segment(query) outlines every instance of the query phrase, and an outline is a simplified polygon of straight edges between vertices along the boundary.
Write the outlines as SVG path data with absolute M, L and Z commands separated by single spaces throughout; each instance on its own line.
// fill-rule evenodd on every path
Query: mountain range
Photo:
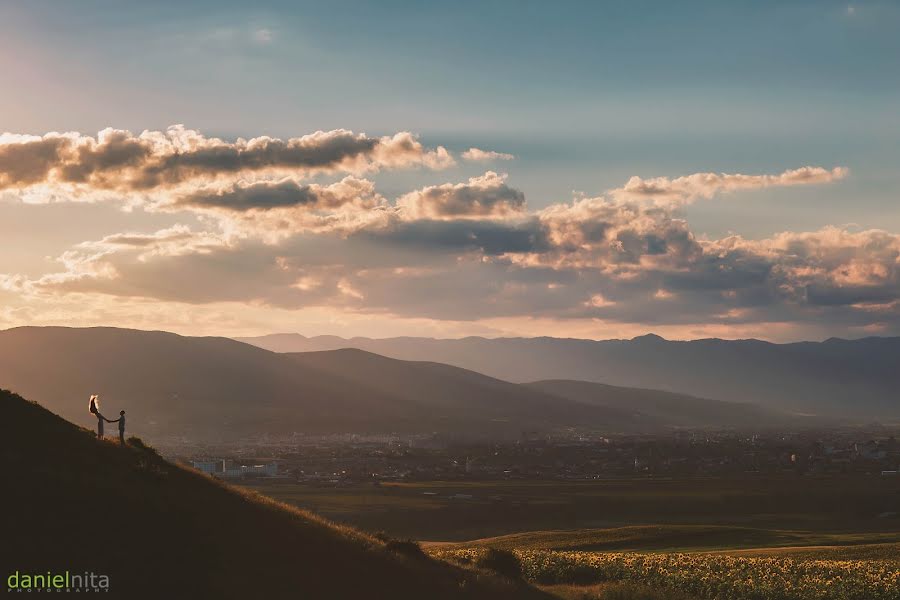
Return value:
M 16 390 L 70 420 L 90 427 L 95 421 L 86 408 L 90 394 L 101 394 L 101 411 L 115 417 L 119 409 L 127 409 L 129 428 L 152 438 L 170 434 L 217 438 L 254 434 L 302 432 L 431 433 L 500 438 L 518 437 L 524 431 L 547 431 L 576 428 L 615 432 L 653 431 L 673 426 L 698 427 L 770 426 L 803 423 L 807 420 L 770 408 L 691 397 L 682 394 L 571 382 L 547 381 L 525 385 L 512 383 L 469 370 L 435 362 L 398 360 L 355 349 L 300 353 L 278 353 L 226 338 L 181 336 L 166 332 L 105 328 L 24 327 L 0 331 L 0 386 Z
M 541 380 L 578 380 L 619 386 L 655 389 L 732 402 L 741 402 L 797 413 L 832 416 L 844 419 L 899 418 L 900 410 L 900 337 L 873 337 L 851 340 L 832 338 L 822 342 L 772 343 L 753 339 L 745 340 L 704 339 L 691 341 L 671 341 L 652 334 L 628 340 L 596 340 L 548 338 L 482 338 L 442 339 L 406 337 L 380 339 L 325 336 L 307 337 L 297 334 L 278 334 L 239 340 L 278 352 L 318 351 L 352 347 L 399 359 L 434 361 L 474 370 L 509 382 L 526 383 Z

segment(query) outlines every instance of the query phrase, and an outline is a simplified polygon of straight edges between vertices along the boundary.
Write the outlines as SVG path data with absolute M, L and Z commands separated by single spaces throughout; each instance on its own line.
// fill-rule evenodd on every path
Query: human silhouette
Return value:
M 125 410 L 120 411 L 120 415 L 119 419 L 110 421 L 107 422 L 113 423 L 118 422 L 119 438 L 120 444 L 124 446 L 125 444 L 125 440 L 124 436 L 125 430 Z
M 93 414 L 97 419 L 97 439 L 103 439 L 104 431 L 104 422 L 112 422 L 101 414 L 99 410 L 99 396 L 95 395 L 90 396 L 89 408 L 89 412 Z

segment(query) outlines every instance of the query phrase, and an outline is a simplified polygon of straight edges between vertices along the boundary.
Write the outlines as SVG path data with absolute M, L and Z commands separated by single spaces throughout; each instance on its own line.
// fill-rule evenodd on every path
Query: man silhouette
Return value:
M 125 410 L 120 411 L 120 415 L 119 419 L 112 421 L 108 422 L 113 423 L 118 422 L 119 436 L 120 444 L 124 446 L 125 444 L 125 440 L 124 436 L 125 430 Z M 102 426 L 101 429 L 102 432 Z

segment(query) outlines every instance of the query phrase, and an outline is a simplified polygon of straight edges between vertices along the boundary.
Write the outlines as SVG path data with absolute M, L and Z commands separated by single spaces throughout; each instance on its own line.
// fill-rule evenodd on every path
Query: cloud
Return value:
M 811 306 L 849 306 L 861 304 L 882 304 L 900 299 L 900 236 L 880 230 L 853 232 L 835 227 L 827 227 L 815 232 L 786 232 L 765 240 L 746 240 L 738 236 L 707 243 L 709 253 L 725 258 L 733 256 L 753 256 L 772 265 L 770 279 L 778 294 L 787 300 Z
M 384 225 L 398 218 L 396 209 L 377 193 L 373 181 L 348 176 L 332 184 L 306 184 L 290 178 L 268 181 L 242 182 L 219 188 L 207 187 L 183 196 L 177 196 L 169 203 L 156 206 L 157 210 L 196 212 L 214 219 L 224 229 L 240 235 L 261 238 L 271 242 L 304 232 L 326 232 L 341 234 Z
M 432 218 L 436 219 L 502 217 L 520 214 L 525 210 L 525 198 L 522 192 L 511 187 L 506 184 L 507 175 L 489 171 L 482 176 L 469 179 L 467 183 L 430 186 L 410 193 L 400 198 L 396 203 L 409 219 Z
M 33 186 L 58 187 L 72 196 L 106 190 L 122 192 L 150 192 L 160 189 L 169 189 L 190 183 L 207 183 L 223 178 L 242 178 L 277 175 L 303 177 L 320 173 L 354 173 L 417 166 L 439 169 L 453 165 L 453 158 L 445 148 L 427 149 L 409 132 L 375 138 L 345 130 L 320 131 L 297 138 L 283 139 L 267 137 L 229 141 L 206 137 L 198 132 L 176 124 L 165 131 L 145 131 L 138 135 L 125 130 L 105 129 L 95 137 L 72 133 L 49 133 L 43 136 L 0 134 L 0 190 L 25 190 Z
M 426 220 L 402 221 L 375 228 L 365 228 L 353 234 L 358 238 L 371 240 L 383 246 L 404 248 L 408 251 L 458 254 L 474 251 L 487 256 L 537 252 L 543 252 L 547 247 L 545 232 L 536 220 L 528 219 L 518 222 L 464 219 L 450 220 Z
M 834 227 L 808 232 L 786 232 L 757 240 L 734 235 L 711 240 L 696 236 L 681 211 L 684 203 L 720 194 L 767 187 L 830 183 L 844 177 L 847 170 L 808 167 L 767 175 L 693 173 L 679 178 L 633 179 L 606 194 L 528 211 L 523 193 L 509 185 L 506 176 L 491 171 L 463 182 L 426 186 L 391 201 L 381 196 L 371 181 L 350 175 L 330 184 L 310 183 L 293 176 L 215 181 L 170 195 L 153 209 L 197 213 L 207 231 L 180 225 L 149 233 L 125 232 L 80 244 L 59 256 L 60 271 L 35 278 L 10 273 L 0 278 L 0 286 L 9 293 L 43 299 L 79 294 L 196 304 L 239 302 L 286 311 L 323 307 L 355 313 L 455 321 L 497 319 L 595 320 L 599 322 L 667 327 L 735 327 L 745 332 L 753 323 L 829 324 L 834 327 L 900 332 L 900 235 L 878 230 L 855 231 Z
M 63 266 L 63 270 L 32 279 L 16 275 L 0 275 L 0 288 L 26 295 L 39 295 L 46 292 L 56 292 L 83 288 L 92 289 L 113 281 L 124 283 L 130 274 L 129 262 L 142 264 L 167 258 L 208 254 L 225 249 L 230 243 L 226 236 L 212 232 L 194 232 L 188 227 L 180 224 L 151 233 L 131 232 L 111 234 L 99 240 L 83 242 L 66 251 L 55 260 Z
M 225 187 L 213 188 L 202 188 L 177 197 L 173 203 L 174 208 L 207 209 L 231 212 L 264 211 L 297 208 L 310 210 L 325 209 L 335 209 L 351 204 L 363 208 L 371 208 L 383 201 L 375 192 L 374 184 L 370 181 L 349 176 L 338 182 L 330 185 L 306 184 L 293 178 L 287 178 L 267 181 L 237 182 Z
M 515 155 L 493 151 L 486 151 L 475 147 L 471 147 L 461 155 L 464 160 L 471 161 L 486 161 L 507 160 L 511 160 L 515 159 Z
M 776 175 L 759 175 L 698 173 L 673 179 L 662 177 L 647 179 L 634 176 L 622 187 L 611 190 L 608 194 L 613 198 L 624 201 L 635 200 L 649 201 L 656 204 L 680 205 L 689 203 L 701 198 L 710 198 L 719 193 L 765 188 L 829 183 L 842 179 L 850 173 L 845 167 L 836 167 L 830 170 L 819 167 L 806 166 L 801 168 L 785 171 Z
M 258 28 L 253 31 L 252 36 L 253 40 L 258 44 L 266 45 L 271 43 L 274 39 L 274 35 L 272 30 L 268 28 Z
M 209 252 L 227 245 L 227 239 L 219 234 L 209 233 L 195 233 L 187 226 L 180 224 L 151 233 L 140 233 L 136 232 L 112 234 L 94 242 L 84 242 L 75 246 L 75 250 L 70 251 L 62 256 L 78 256 L 81 263 L 84 256 L 90 260 L 94 257 L 123 250 L 136 251 L 138 260 L 144 260 L 151 256 L 174 256 Z

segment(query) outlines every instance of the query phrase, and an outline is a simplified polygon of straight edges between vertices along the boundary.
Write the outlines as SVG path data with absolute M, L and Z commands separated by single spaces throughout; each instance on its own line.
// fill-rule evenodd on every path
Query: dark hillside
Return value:
M 2 526 L 3 542 L 0 557 L 4 578 L 15 571 L 36 573 L 89 571 L 109 576 L 111 597 L 144 598 L 473 598 L 540 598 L 543 594 L 422 557 L 403 555 L 389 551 L 383 543 L 351 529 L 339 528 L 306 513 L 258 496 L 241 492 L 202 475 L 167 462 L 134 440 L 124 449 L 116 443 L 96 441 L 93 434 L 12 393 L 0 390 L 0 465 L 4 473 Z

